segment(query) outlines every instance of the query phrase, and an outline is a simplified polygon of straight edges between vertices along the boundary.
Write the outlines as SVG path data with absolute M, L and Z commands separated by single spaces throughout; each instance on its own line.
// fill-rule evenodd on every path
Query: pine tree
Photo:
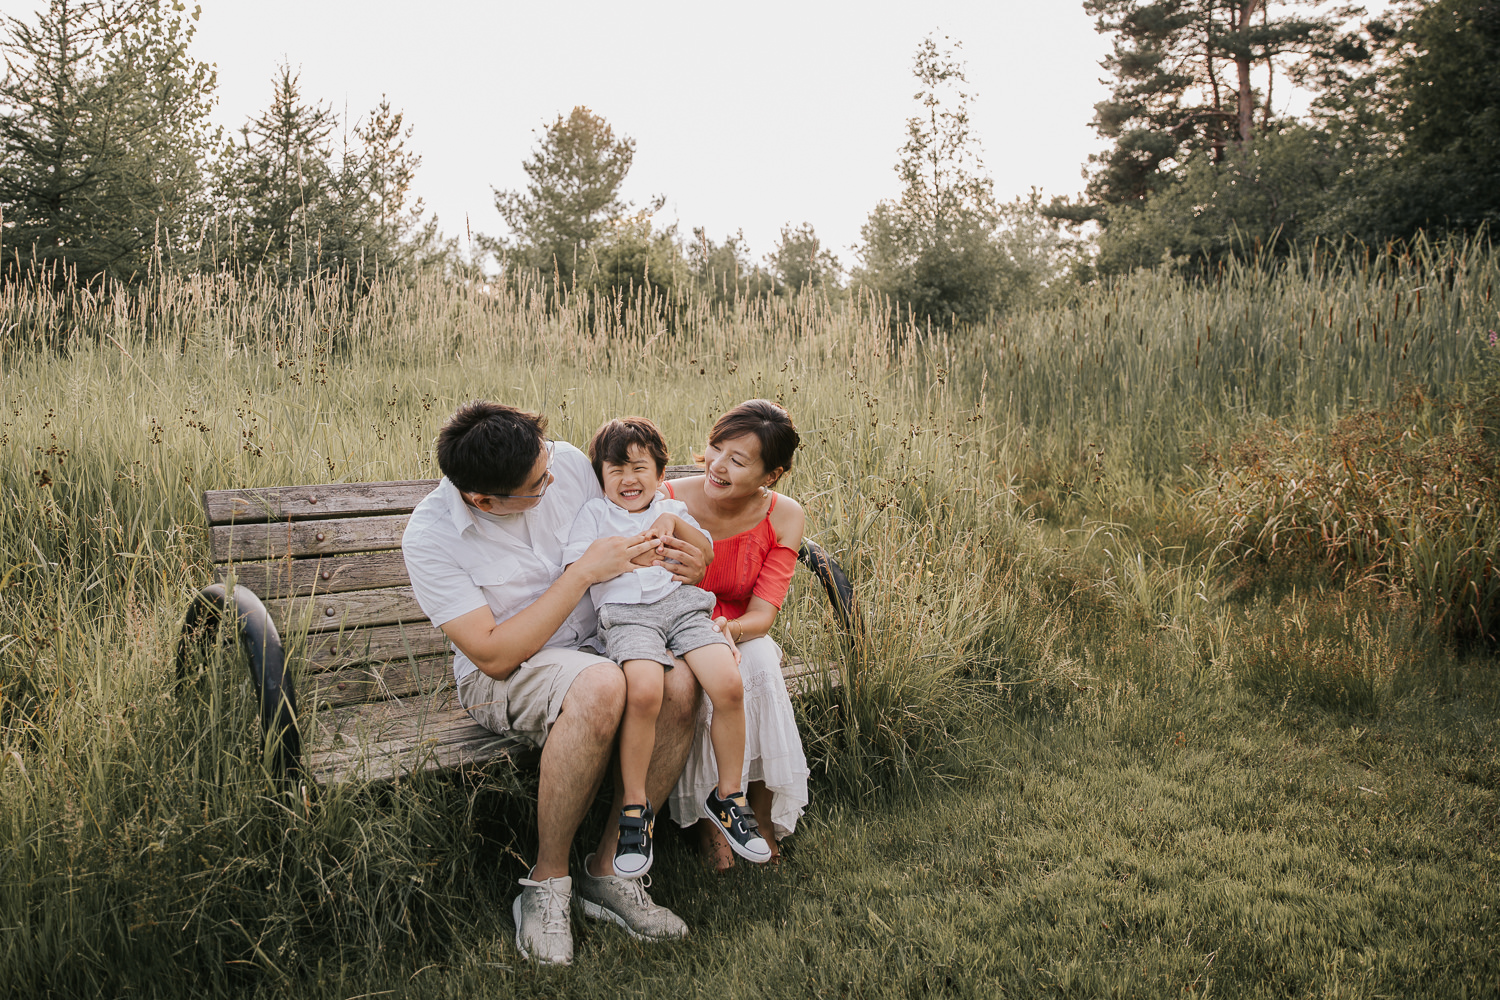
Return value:
M 608 227 L 629 215 L 633 207 L 620 198 L 619 190 L 631 166 L 635 149 L 634 139 L 622 136 L 617 138 L 610 124 L 587 108 L 579 105 L 566 117 L 560 115 L 546 129 L 536 150 L 522 167 L 529 179 L 525 192 L 495 190 L 495 205 L 511 232 L 511 239 L 490 244 L 514 263 L 558 276 L 565 286 L 571 283 L 576 270 L 589 271 L 588 253 L 597 248 Z M 661 206 L 659 200 L 648 210 L 648 214 Z
M 221 215 L 221 240 L 228 235 L 227 257 L 239 266 L 271 272 L 283 280 L 308 276 L 324 269 L 322 242 L 330 211 L 333 171 L 329 138 L 338 126 L 338 118 L 325 103 L 306 103 L 300 91 L 300 75 L 284 63 L 274 79 L 271 105 L 242 128 L 238 140 L 230 143 L 219 159 L 216 184 Z
M 1095 18 L 1098 31 L 1115 36 L 1113 51 L 1102 64 L 1114 79 L 1111 98 L 1096 105 L 1095 128 L 1113 147 L 1089 158 L 1095 166 L 1086 193 L 1090 205 L 1055 205 L 1053 214 L 1079 221 L 1088 217 L 1108 221 L 1107 205 L 1140 204 L 1174 179 L 1175 171 L 1196 153 L 1207 152 L 1217 164 L 1233 151 L 1251 147 L 1259 133 L 1275 127 L 1274 90 L 1278 77 L 1295 84 L 1325 72 L 1329 64 L 1349 54 L 1341 47 L 1341 28 L 1359 9 L 1315 0 L 1084 0 L 1084 9 Z
M 3 20 L 6 73 L 0 85 L 0 205 L 5 217 L 3 273 L 59 264 L 85 280 L 103 275 L 125 280 L 144 275 L 158 261 L 165 266 L 191 265 L 202 234 L 204 183 L 199 164 L 213 140 L 208 120 L 215 84 L 214 70 L 187 54 L 199 12 L 165 0 L 144 0 L 118 5 L 82 0 L 52 0 L 33 25 L 12 16 Z

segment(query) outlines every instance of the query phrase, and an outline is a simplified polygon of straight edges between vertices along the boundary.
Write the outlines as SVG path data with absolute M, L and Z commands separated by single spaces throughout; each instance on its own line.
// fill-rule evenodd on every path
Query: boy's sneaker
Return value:
M 569 922 L 568 906 L 571 893 L 572 879 L 566 875 L 538 881 L 525 878 L 519 880 L 523 889 L 513 904 L 513 916 L 516 927 L 516 946 L 523 957 L 541 964 L 571 965 L 574 945 Z
M 619 819 L 619 834 L 613 862 L 615 874 L 626 879 L 636 879 L 645 875 L 651 868 L 653 861 L 654 812 L 648 803 L 644 805 L 627 805 L 623 807 Z
M 587 918 L 613 922 L 626 930 L 632 937 L 642 941 L 659 941 L 685 937 L 689 933 L 686 924 L 671 910 L 653 903 L 642 881 L 624 878 L 617 875 L 595 877 L 588 872 L 594 856 L 590 854 L 585 860 L 583 871 L 578 879 L 578 891 L 574 896 L 574 905 Z
M 741 791 L 725 798 L 719 798 L 716 788 L 710 790 L 704 803 L 704 814 L 715 822 L 720 833 L 724 836 L 732 850 L 741 857 L 753 862 L 762 863 L 770 859 L 771 853 L 768 843 L 759 833 L 758 825 L 745 795 Z

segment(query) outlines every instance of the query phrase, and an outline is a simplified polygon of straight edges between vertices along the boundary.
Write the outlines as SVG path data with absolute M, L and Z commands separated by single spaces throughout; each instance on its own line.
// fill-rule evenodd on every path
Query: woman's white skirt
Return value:
M 741 657 L 740 667 L 745 691 L 746 749 L 742 788 L 754 781 L 762 781 L 773 793 L 772 819 L 777 839 L 791 835 L 808 802 L 808 768 L 789 696 L 781 670 L 782 650 L 769 636 L 749 640 L 739 646 Z M 690 826 L 703 816 L 702 805 L 709 791 L 718 787 L 718 769 L 708 730 L 712 712 L 708 698 L 702 699 L 693 742 L 681 777 L 670 798 L 672 814 L 681 827 Z

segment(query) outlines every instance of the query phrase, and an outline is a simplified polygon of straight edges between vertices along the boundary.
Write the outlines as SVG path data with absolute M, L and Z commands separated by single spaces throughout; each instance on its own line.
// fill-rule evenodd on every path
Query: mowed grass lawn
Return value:
M 1492 997 L 1500 984 L 1494 734 L 1500 702 L 1490 662 L 1454 663 L 1446 698 L 1414 689 L 1378 721 L 1191 686 L 1123 694 L 1083 694 L 1074 709 L 998 716 L 970 772 L 916 789 L 849 800 L 815 784 L 815 802 L 780 866 L 714 875 L 697 864 L 689 837 L 665 836 L 652 892 L 690 922 L 693 935 L 683 943 L 641 946 L 614 928 L 575 922 L 579 955 L 571 970 L 536 970 L 516 960 L 506 904 L 521 865 L 503 858 L 483 895 L 489 908 L 448 955 L 424 968 L 397 960 L 378 977 L 350 968 L 317 995 L 350 996 L 381 987 L 416 995 L 822 997 L 1014 996 Z

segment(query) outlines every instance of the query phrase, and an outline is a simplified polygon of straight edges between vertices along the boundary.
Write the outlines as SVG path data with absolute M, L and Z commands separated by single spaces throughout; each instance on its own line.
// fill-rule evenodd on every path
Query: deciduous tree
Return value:
M 969 126 L 967 81 L 956 43 L 945 48 L 930 36 L 919 46 L 913 70 L 921 88 L 915 96 L 921 110 L 908 120 L 907 135 L 896 169 L 904 187 L 899 199 L 879 202 L 862 229 L 860 282 L 901 302 L 916 316 L 942 323 L 971 322 L 1002 306 L 1016 268 L 996 239 L 998 220 L 990 179 L 984 171 L 979 146 Z

